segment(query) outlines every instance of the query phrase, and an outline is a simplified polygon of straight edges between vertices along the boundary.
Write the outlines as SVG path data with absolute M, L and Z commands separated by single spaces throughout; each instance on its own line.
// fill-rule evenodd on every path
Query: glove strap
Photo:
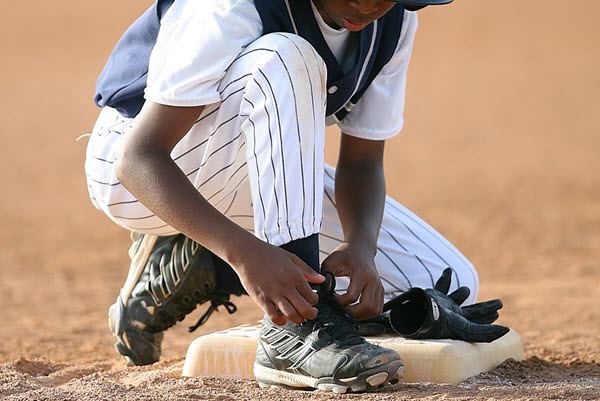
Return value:
M 431 298 L 427 296 L 424 290 L 420 288 L 412 288 L 394 299 L 392 305 L 388 305 L 390 312 L 390 326 L 399 334 L 409 338 L 419 334 L 430 327 L 432 323 L 437 322 L 441 317 L 438 305 Z

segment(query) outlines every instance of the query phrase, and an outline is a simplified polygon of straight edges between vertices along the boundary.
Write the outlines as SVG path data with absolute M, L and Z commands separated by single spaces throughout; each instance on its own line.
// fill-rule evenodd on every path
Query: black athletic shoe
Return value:
M 403 376 L 403 364 L 401 358 L 395 351 L 370 344 L 359 335 L 356 321 L 340 305 L 334 297 L 335 280 L 332 275 L 327 275 L 327 280 L 324 284 L 317 286 L 319 301 L 316 307 L 319 311 L 317 319 L 298 325 L 290 321 L 284 326 L 278 326 L 265 317 L 259 335 L 259 339 L 254 370 L 254 374 L 261 387 L 284 387 L 316 389 L 332 391 L 336 393 L 371 390 L 389 381 L 396 382 Z
M 155 237 L 134 234 L 134 242 L 130 250 L 132 264 L 128 279 L 115 304 L 110 307 L 108 317 L 109 329 L 118 338 L 114 348 L 127 360 L 129 365 L 146 365 L 159 361 L 163 331 L 182 320 L 200 304 L 211 300 L 211 306 L 195 325 L 187 330 L 192 331 L 207 320 L 212 312 L 220 305 L 224 305 L 230 314 L 236 311 L 236 306 L 229 301 L 229 294 L 219 292 L 216 288 L 215 270 L 212 253 L 197 243 L 181 234 L 173 236 Z M 137 263 L 139 271 L 135 272 Z

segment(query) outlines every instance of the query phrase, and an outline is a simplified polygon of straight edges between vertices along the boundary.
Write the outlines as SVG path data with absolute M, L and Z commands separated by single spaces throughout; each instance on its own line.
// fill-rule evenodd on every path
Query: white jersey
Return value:
M 219 85 L 232 61 L 250 44 L 262 35 L 262 22 L 252 0 L 177 0 L 163 17 L 158 38 L 150 59 L 148 81 L 145 96 L 147 100 L 162 104 L 176 106 L 198 106 L 216 103 L 222 100 L 218 92 Z M 383 140 L 395 136 L 402 129 L 407 70 L 417 25 L 417 13 L 405 12 L 401 35 L 394 56 L 384 67 L 352 110 L 339 124 L 341 130 L 346 134 L 366 139 Z M 325 39 L 342 66 L 347 66 L 354 48 L 350 32 L 345 29 L 334 30 L 325 24 L 315 8 L 316 18 Z

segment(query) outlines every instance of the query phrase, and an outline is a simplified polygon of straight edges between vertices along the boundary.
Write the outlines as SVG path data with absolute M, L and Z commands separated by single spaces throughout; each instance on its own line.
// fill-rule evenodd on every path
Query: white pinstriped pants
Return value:
M 205 198 L 230 219 L 269 243 L 279 245 L 320 232 L 320 251 L 322 260 L 341 242 L 343 235 L 334 200 L 334 168 L 324 164 L 324 147 L 326 88 L 326 66 L 309 43 L 296 35 L 275 33 L 263 36 L 246 48 L 231 65 L 220 85 L 221 102 L 206 106 L 197 122 L 172 151 L 173 159 Z M 464 284 L 472 290 L 467 303 L 475 302 L 478 291 L 478 276 L 472 264 L 450 243 L 420 218 L 387 196 L 375 261 L 386 292 L 386 300 L 411 287 L 431 287 L 448 265 L 454 270 L 452 289 Z M 169 235 L 178 233 L 145 207 L 120 184 L 114 172 L 114 163 L 121 139 L 137 121 L 123 117 L 115 109 L 103 108 L 95 125 L 87 149 L 85 167 L 89 192 L 93 204 L 121 226 L 129 230 L 151 234 Z M 348 280 L 340 277 L 337 290 L 347 289 Z

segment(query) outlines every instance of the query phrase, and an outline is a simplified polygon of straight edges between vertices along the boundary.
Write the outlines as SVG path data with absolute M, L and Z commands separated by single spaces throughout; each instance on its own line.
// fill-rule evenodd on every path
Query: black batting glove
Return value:
M 456 339 L 471 342 L 491 342 L 501 337 L 509 331 L 508 327 L 492 324 L 499 316 L 497 311 L 502 307 L 502 302 L 498 299 L 462 307 L 460 306 L 469 296 L 470 290 L 464 286 L 449 294 L 452 270 L 448 267 L 432 289 L 413 288 L 389 301 L 385 304 L 383 309 L 385 313 L 374 318 L 360 322 L 361 334 L 366 336 L 382 334 L 390 329 L 407 338 L 418 339 Z

